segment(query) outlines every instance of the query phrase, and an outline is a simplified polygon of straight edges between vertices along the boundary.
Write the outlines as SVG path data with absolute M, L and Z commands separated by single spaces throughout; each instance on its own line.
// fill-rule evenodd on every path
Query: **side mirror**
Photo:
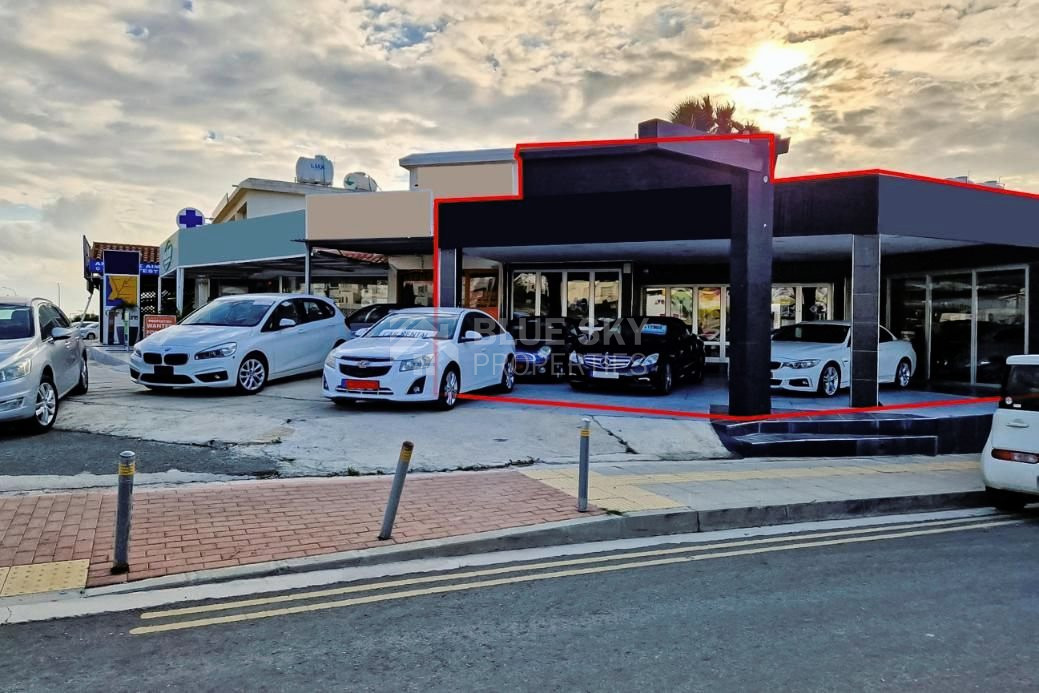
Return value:
M 465 333 L 463 337 L 463 341 L 467 342 L 474 341 L 479 341 L 482 337 L 481 333 L 471 330 L 470 330 Z
M 296 326 L 296 321 L 292 319 L 288 318 L 283 318 L 279 320 L 278 327 L 280 329 L 290 328 Z
M 74 330 L 62 327 L 55 327 L 51 329 L 49 336 L 56 341 L 59 340 L 66 340 L 73 336 Z
M 363 337 L 369 332 L 370 328 L 366 327 L 364 328 L 360 328 L 354 332 L 355 337 Z

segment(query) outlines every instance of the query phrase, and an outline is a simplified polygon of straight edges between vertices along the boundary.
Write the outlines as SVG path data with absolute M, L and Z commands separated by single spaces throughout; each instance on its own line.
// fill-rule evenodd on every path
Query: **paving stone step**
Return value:
M 731 438 L 730 445 L 735 452 L 750 456 L 856 456 L 920 454 L 932 456 L 938 454 L 938 437 L 934 435 L 852 435 L 841 433 L 756 433 Z

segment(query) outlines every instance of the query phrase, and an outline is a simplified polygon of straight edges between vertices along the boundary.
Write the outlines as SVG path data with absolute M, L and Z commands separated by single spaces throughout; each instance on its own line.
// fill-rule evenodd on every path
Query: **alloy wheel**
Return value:
M 258 358 L 247 358 L 241 365 L 239 371 L 239 383 L 244 390 L 250 392 L 255 392 L 262 388 L 266 378 L 266 370 L 264 365 Z
M 903 388 L 907 387 L 909 385 L 911 378 L 911 371 L 909 363 L 905 361 L 899 363 L 896 379 L 898 385 Z
M 831 365 L 826 367 L 822 373 L 823 391 L 826 396 L 832 396 L 836 394 L 839 387 L 839 373 L 836 367 Z
M 506 391 L 510 391 L 513 389 L 515 381 L 515 367 L 513 362 L 509 359 L 504 366 L 503 379 L 502 385 Z
M 443 395 L 444 404 L 449 407 L 453 407 L 456 401 L 459 390 L 459 383 L 457 374 L 452 370 L 445 375 L 443 387 Z
M 55 387 L 51 382 L 44 380 L 39 385 L 36 396 L 35 417 L 37 423 L 40 427 L 45 428 L 49 427 L 53 422 L 56 415 L 57 407 L 57 393 Z

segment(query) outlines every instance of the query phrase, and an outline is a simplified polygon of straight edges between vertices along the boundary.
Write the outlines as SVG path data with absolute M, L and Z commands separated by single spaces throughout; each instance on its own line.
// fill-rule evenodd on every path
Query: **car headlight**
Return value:
M 538 356 L 543 358 L 547 358 L 551 355 L 552 351 L 551 347 L 547 345 L 543 345 L 545 346 L 540 347 L 537 352 Z
M 201 360 L 215 358 L 229 357 L 235 353 L 237 349 L 237 344 L 233 342 L 218 345 L 196 353 L 194 357 L 197 360 Z
M 142 352 L 139 346 L 135 345 L 133 351 L 133 356 L 139 359 L 143 358 Z
M 782 366 L 797 369 L 804 369 L 816 367 L 820 361 L 819 359 L 808 359 L 806 360 L 802 360 L 783 363 Z
M 574 351 L 571 351 L 568 358 L 571 364 L 583 364 L 583 359 L 581 355 Z
M 324 362 L 326 367 L 333 368 L 336 366 L 337 358 L 335 350 L 329 352 Z
M 428 354 L 423 356 L 407 359 L 401 362 L 400 371 L 408 371 L 426 368 L 430 366 L 433 362 L 433 354 Z
M 31 370 L 31 359 L 25 359 L 7 367 L 0 369 L 0 382 L 8 382 L 20 379 L 26 377 Z
M 649 367 L 655 365 L 659 359 L 659 353 L 654 353 L 643 357 L 637 357 L 630 362 L 630 367 Z

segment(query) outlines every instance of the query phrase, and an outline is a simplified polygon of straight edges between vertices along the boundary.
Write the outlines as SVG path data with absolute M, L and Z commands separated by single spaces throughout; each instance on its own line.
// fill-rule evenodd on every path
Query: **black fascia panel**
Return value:
M 852 234 L 865 235 L 877 234 L 878 225 L 878 178 L 875 174 L 842 178 L 787 182 L 779 182 L 775 185 L 774 206 L 774 236 L 803 236 Z
M 479 202 L 443 202 L 439 204 L 439 245 L 443 248 L 550 245 L 728 238 L 731 234 L 730 186 L 718 186 L 559 195 L 533 198 Z
M 935 182 L 884 176 L 880 176 L 879 232 L 884 234 L 923 237 L 1014 246 L 1039 247 L 1039 199 L 1004 193 L 996 189 L 990 190 L 967 188 Z

